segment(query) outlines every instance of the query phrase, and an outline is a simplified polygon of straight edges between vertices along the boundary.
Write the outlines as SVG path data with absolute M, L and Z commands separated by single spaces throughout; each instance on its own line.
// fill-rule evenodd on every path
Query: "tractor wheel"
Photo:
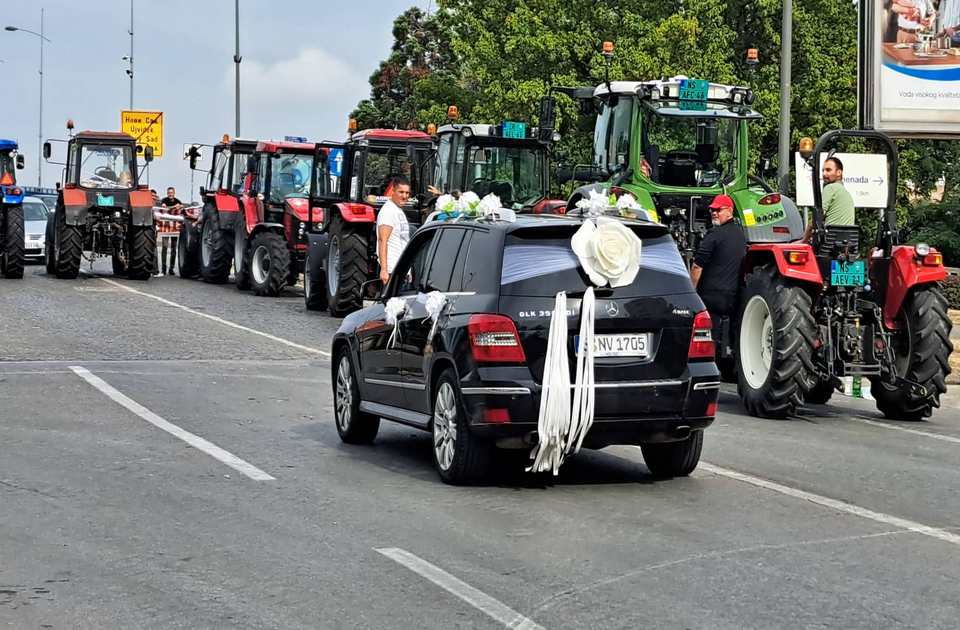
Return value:
M 23 210 L 22 205 L 8 207 L 6 213 L 6 222 L 4 234 L 3 252 L 0 258 L 0 271 L 7 279 L 18 279 L 23 277 L 24 269 L 24 247 L 25 249 Z
M 368 237 L 369 227 L 366 223 L 357 227 L 347 223 L 340 217 L 335 214 L 330 229 L 330 241 L 326 268 L 327 274 L 326 290 L 329 311 L 332 316 L 341 317 L 362 307 L 361 286 L 368 278 Z
M 235 223 L 234 240 L 234 265 L 235 283 L 238 290 L 246 290 L 250 288 L 249 265 L 245 216 L 241 211 Z
M 128 263 L 128 277 L 133 280 L 148 280 L 154 267 L 156 254 L 156 229 L 152 226 L 136 226 L 130 228 L 128 239 L 130 255 Z
M 83 232 L 80 227 L 67 225 L 65 221 L 65 216 L 62 212 L 57 215 L 57 224 L 55 230 L 55 246 L 56 276 L 61 279 L 75 279 L 79 275 L 83 246 Z
M 747 276 L 743 297 L 737 355 L 738 391 L 748 412 L 757 417 L 784 418 L 792 414 L 803 401 L 803 396 L 814 384 L 812 360 L 816 330 L 810 296 L 799 287 L 791 284 L 779 275 L 775 268 L 759 267 Z
M 828 380 L 826 381 L 817 381 L 813 388 L 808 391 L 804 396 L 804 402 L 811 404 L 827 404 L 835 391 L 834 385 Z
M 913 290 L 904 303 L 899 320 L 902 328 L 893 335 L 893 347 L 898 374 L 913 382 L 922 384 L 931 392 L 929 397 L 919 397 L 907 388 L 888 384 L 877 378 L 871 380 L 871 392 L 877 403 L 877 407 L 887 418 L 916 421 L 930 416 L 933 408 L 940 406 L 939 398 L 946 390 L 945 378 L 950 373 L 949 358 L 953 348 L 950 338 L 952 324 L 947 312 L 947 301 L 940 290 L 932 286 L 925 286 Z
M 185 220 L 181 225 L 178 241 L 178 250 L 177 254 L 178 262 L 178 273 L 181 278 L 192 279 L 196 279 L 200 274 L 200 235 L 195 225 Z
M 201 228 L 200 251 L 200 268 L 203 279 L 206 283 L 222 284 L 228 281 L 231 262 L 234 255 L 234 233 L 227 230 L 221 229 L 219 212 L 213 209 L 206 214 Z
M 304 265 L 304 295 L 305 305 L 307 310 L 323 310 L 327 308 L 327 293 L 323 275 L 311 273 L 311 264 L 310 255 L 308 252 Z
M 250 248 L 251 253 L 249 265 L 250 271 L 251 287 L 256 295 L 274 297 L 280 294 L 286 285 L 289 274 L 290 264 L 290 253 L 283 237 L 275 232 L 261 232 L 254 239 Z
M 45 241 L 45 263 L 47 275 L 51 276 L 55 275 L 57 266 L 55 252 L 55 240 L 56 212 L 48 220 L 46 228 Z

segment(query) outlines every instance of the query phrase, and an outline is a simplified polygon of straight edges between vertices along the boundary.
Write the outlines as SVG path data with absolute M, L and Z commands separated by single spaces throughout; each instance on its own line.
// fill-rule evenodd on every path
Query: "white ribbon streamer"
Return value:
M 405 300 L 399 297 L 393 297 L 388 300 L 385 306 L 385 316 L 387 325 L 393 326 L 393 330 L 387 342 L 387 349 L 395 348 L 397 342 L 401 340 L 399 332 L 400 328 L 399 323 L 403 316 L 407 308 L 407 304 Z

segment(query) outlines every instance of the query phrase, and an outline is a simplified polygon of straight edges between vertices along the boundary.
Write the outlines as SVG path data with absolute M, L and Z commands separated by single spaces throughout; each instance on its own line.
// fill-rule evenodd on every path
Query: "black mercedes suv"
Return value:
M 573 216 L 526 215 L 514 221 L 429 222 L 413 236 L 389 282 L 374 304 L 346 317 L 332 340 L 332 379 L 337 430 L 346 443 L 369 443 L 376 437 L 381 417 L 433 433 L 435 463 L 442 479 L 450 484 L 477 480 L 498 458 L 499 449 L 531 449 L 538 439 L 538 408 L 550 320 L 557 291 L 567 291 L 570 365 L 573 382 L 580 301 L 589 283 L 570 246 L 570 239 L 585 219 Z M 640 445 L 650 472 L 663 477 L 688 475 L 699 462 L 704 430 L 714 420 L 720 384 L 709 317 L 690 280 L 675 243 L 661 224 L 624 220 L 642 240 L 641 268 L 632 285 L 595 289 L 596 381 L 595 419 L 583 445 L 591 449 L 617 444 Z M 449 303 L 430 338 L 433 324 L 418 293 L 445 292 Z M 396 327 L 387 324 L 386 302 L 395 296 L 405 300 L 408 308 Z

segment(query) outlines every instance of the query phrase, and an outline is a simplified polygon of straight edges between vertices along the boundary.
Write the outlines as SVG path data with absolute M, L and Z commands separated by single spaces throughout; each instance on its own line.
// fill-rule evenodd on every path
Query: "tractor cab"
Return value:
M 577 190 L 568 204 L 568 210 L 592 188 L 609 188 L 616 194 L 631 193 L 645 210 L 651 211 L 668 226 L 688 261 L 711 224 L 708 206 L 715 195 L 726 194 L 733 198 L 737 215 L 749 242 L 786 242 L 799 239 L 803 233 L 802 217 L 792 201 L 771 190 L 762 180 L 749 176 L 748 124 L 763 117 L 751 107 L 755 96 L 750 88 L 678 77 L 652 81 L 609 81 L 592 89 L 559 89 L 575 97 L 589 100 L 597 110 L 592 167 L 576 169 L 586 176 L 575 178 L 601 182 Z
M 137 189 L 139 177 L 136 157 L 139 149 L 134 138 L 125 133 L 84 131 L 77 134 L 68 142 L 67 162 L 64 180 L 65 187 L 74 187 L 89 191 L 111 191 L 122 193 Z M 152 152 L 147 156 L 147 161 L 152 160 Z
M 16 169 L 24 169 L 24 159 L 23 155 L 18 153 L 18 146 L 15 141 L 0 139 L 0 186 L 5 197 L 9 196 L 18 197 L 22 196 L 22 193 L 14 191 L 19 190 L 16 186 Z M 3 203 L 12 203 L 6 201 Z
M 436 185 L 443 193 L 474 192 L 481 198 L 490 192 L 498 196 L 504 207 L 520 211 L 542 212 L 547 200 L 549 185 L 549 141 L 541 139 L 535 130 L 520 122 L 504 122 L 496 125 L 478 124 L 447 124 L 438 129 L 437 162 L 435 168 Z
M 246 179 L 241 195 L 242 204 L 248 230 L 253 230 L 260 224 L 272 224 L 284 227 L 288 233 L 293 225 L 307 220 L 311 180 L 314 171 L 313 166 L 315 145 L 311 143 L 260 141 L 247 159 Z
M 221 196 L 231 196 L 237 200 L 242 192 L 247 162 L 249 157 L 257 147 L 257 141 L 250 139 L 229 138 L 225 134 L 223 141 L 211 147 L 213 153 L 205 185 L 201 187 L 201 194 L 205 203 L 212 202 L 216 205 L 216 197 Z M 195 154 L 188 154 L 191 169 L 196 170 L 200 145 L 193 145 L 199 149 Z
M 16 183 L 16 170 L 24 167 L 24 156 L 19 154 L 17 142 L 10 140 L 0 140 L 0 275 L 6 278 L 22 278 L 24 261 L 24 228 L 23 203 L 24 192 Z

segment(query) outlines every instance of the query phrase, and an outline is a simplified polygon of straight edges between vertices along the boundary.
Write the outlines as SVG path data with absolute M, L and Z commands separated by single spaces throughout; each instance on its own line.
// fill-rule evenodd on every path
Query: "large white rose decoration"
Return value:
M 642 242 L 636 234 L 617 219 L 601 217 L 586 221 L 571 239 L 572 248 L 594 286 L 602 287 L 608 285 L 614 288 L 628 285 L 634 281 L 639 269 Z

